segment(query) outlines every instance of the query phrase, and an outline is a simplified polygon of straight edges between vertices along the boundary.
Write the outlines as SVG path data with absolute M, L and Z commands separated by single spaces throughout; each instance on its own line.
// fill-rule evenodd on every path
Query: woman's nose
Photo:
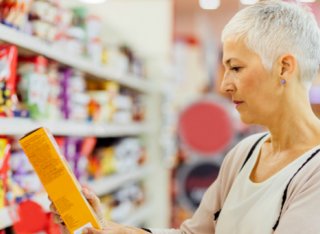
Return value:
M 231 93 L 235 92 L 236 88 L 234 83 L 232 77 L 230 77 L 230 74 L 225 73 L 222 81 L 220 87 L 221 92 L 227 94 L 233 94 Z

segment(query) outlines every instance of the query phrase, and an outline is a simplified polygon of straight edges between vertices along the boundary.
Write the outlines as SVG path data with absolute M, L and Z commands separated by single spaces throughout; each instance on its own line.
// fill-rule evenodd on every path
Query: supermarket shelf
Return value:
M 146 221 L 148 217 L 152 214 L 152 208 L 150 204 L 146 204 L 136 210 L 132 215 L 122 222 L 119 222 L 125 225 L 131 226 L 135 226 L 137 227 L 141 225 L 142 223 Z
M 141 167 L 143 168 L 136 169 L 131 172 L 120 173 L 115 175 L 107 176 L 104 178 L 95 180 L 91 182 L 89 182 L 88 186 L 94 191 L 96 195 L 101 196 L 111 192 L 116 189 L 125 184 L 132 181 L 136 181 L 140 179 L 146 178 L 150 171 L 150 167 Z
M 136 181 L 145 177 L 150 171 L 149 167 L 146 167 L 146 166 L 141 168 L 134 170 L 131 172 L 107 176 L 104 178 L 100 179 L 90 182 L 88 182 L 88 187 L 93 190 L 96 195 L 101 196 L 105 194 L 109 193 L 123 185 L 128 182 L 135 181 Z M 50 202 L 46 193 L 44 191 L 44 193 L 37 195 L 31 199 L 41 205 L 44 209 L 44 210 L 49 211 Z
M 112 137 L 121 136 L 136 135 L 144 133 L 148 131 L 147 126 L 143 124 L 139 124 L 135 123 L 122 125 L 110 124 L 106 124 L 86 123 L 71 121 L 35 121 L 30 119 L 22 118 L 0 118 L 0 135 L 15 135 L 19 136 L 24 134 L 41 126 L 48 128 L 54 135 L 69 136 L 79 136 L 84 137 L 88 136 L 103 137 Z
M 93 76 L 100 79 L 110 80 L 118 82 L 123 85 L 134 89 L 143 92 L 150 92 L 154 88 L 149 82 L 131 74 L 123 74 L 109 67 L 103 66 L 98 65 L 91 62 L 90 60 L 68 54 L 61 50 L 59 50 L 43 40 L 8 27 L 4 25 L 0 25 L 0 40 L 13 44 L 17 45 L 17 46 L 42 55 L 64 64 L 78 69 L 89 75 Z

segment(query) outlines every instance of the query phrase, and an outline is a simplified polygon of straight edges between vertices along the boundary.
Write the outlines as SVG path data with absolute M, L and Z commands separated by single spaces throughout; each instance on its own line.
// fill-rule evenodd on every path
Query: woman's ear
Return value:
M 279 77 L 286 79 L 292 76 L 292 74 L 296 72 L 297 66 L 297 61 L 295 57 L 291 54 L 285 54 L 280 57 L 278 61 L 279 69 L 278 68 L 279 73 Z

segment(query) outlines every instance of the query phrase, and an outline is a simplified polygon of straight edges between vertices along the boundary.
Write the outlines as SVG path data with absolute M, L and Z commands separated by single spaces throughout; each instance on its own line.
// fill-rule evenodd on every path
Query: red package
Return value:
M 16 76 L 17 63 L 18 53 L 17 47 L 12 45 L 0 45 L 0 115 L 5 116 L 12 116 L 13 103 L 15 99 L 16 91 L 16 85 L 17 81 Z

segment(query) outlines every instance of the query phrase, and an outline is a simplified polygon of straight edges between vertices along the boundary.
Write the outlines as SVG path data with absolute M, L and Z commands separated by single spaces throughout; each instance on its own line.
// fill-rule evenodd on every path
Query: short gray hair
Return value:
M 301 7 L 296 4 L 272 0 L 260 2 L 243 9 L 234 16 L 225 27 L 222 33 L 222 42 L 229 38 L 238 40 L 243 39 L 247 46 L 261 57 L 262 62 L 266 69 L 271 70 L 273 64 L 279 57 L 285 53 L 292 53 L 297 59 L 300 71 L 300 78 L 303 84 L 309 89 L 314 78 L 316 78 L 320 68 L 320 31 L 315 18 L 312 13 Z

